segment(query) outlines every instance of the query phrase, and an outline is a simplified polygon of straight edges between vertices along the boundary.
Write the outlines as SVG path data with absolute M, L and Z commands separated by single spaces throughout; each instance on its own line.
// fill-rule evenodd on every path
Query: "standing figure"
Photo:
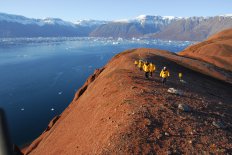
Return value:
M 149 69 L 150 75 L 152 78 L 152 74 L 155 70 L 156 69 L 154 64 L 152 63 L 149 64 Z
M 142 71 L 144 63 L 142 60 L 139 60 L 138 65 L 139 69 Z
M 148 80 L 149 76 L 149 71 L 150 71 L 149 67 L 149 63 L 146 61 L 143 66 L 143 69 L 145 73 L 145 76 Z
M 180 82 L 182 79 L 183 75 L 184 74 L 180 73 L 178 75 Z
M 138 61 L 136 59 L 134 62 L 135 67 L 136 66 L 138 65 Z
M 165 84 L 167 79 L 168 76 L 169 78 L 170 74 L 166 67 L 164 67 L 160 73 L 160 77 L 162 78 L 162 83 Z

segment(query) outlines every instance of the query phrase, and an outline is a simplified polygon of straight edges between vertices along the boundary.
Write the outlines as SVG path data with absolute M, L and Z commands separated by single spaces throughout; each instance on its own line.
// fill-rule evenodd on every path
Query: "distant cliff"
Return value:
M 102 25 L 93 30 L 90 34 L 90 36 L 99 37 L 125 37 L 129 38 L 134 37 L 147 37 L 159 39 L 170 40 L 184 40 L 197 41 L 201 41 L 213 34 L 228 28 L 232 28 L 232 17 L 225 16 L 207 17 L 209 18 L 202 17 L 180 18 L 172 18 L 168 19 L 160 16 L 156 17 L 157 16 L 145 16 L 136 19 L 138 20 L 112 22 L 107 24 Z
M 179 20 L 170 24 L 152 37 L 162 39 L 169 40 L 184 40 L 201 41 L 207 38 L 212 35 L 221 31 L 232 27 L 231 22 L 232 24 L 232 17 L 230 16 L 218 16 L 214 17 L 210 17 L 206 18 L 202 17 L 193 17 Z

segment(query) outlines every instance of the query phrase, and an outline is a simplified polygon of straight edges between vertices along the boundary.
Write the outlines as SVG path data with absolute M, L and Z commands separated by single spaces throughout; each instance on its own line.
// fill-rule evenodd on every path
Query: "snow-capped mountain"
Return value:
M 181 17 L 167 16 L 159 16 L 145 15 L 141 15 L 133 19 L 126 19 L 116 20 L 112 22 L 119 23 L 138 23 L 142 25 L 159 25 L 157 24 L 165 25 L 170 24 L 170 23 L 179 19 L 181 19 Z
M 180 18 L 172 16 L 157 16 L 145 15 L 141 15 L 137 17 L 135 17 L 137 18 L 133 21 L 138 22 L 142 25 L 148 24 L 151 25 L 160 25 L 158 24 L 165 25 L 170 24 L 170 23 L 179 19 L 180 19 Z
M 42 23 L 43 23 L 44 26 L 46 24 L 57 25 L 70 26 L 75 27 L 75 24 L 71 22 L 63 21 L 62 19 L 56 18 L 45 18 L 39 21 Z
M 162 28 L 182 18 L 177 17 L 169 16 L 157 16 L 145 15 L 141 15 L 133 19 L 128 19 L 116 20 L 104 25 L 102 25 L 97 28 L 92 32 L 90 34 L 91 36 L 110 37 L 110 36 L 115 37 L 139 37 L 148 34 L 155 33 L 161 31 Z
M 200 41 L 205 39 L 211 35 L 225 29 L 232 27 L 232 19 L 230 14 L 227 15 L 211 17 L 183 17 L 165 16 L 161 16 L 141 15 L 135 18 L 130 20 L 126 19 L 114 21 L 105 25 L 100 26 L 90 33 L 91 36 L 98 37 L 130 37 L 152 37 L 161 39 L 174 40 L 187 40 Z
M 6 14 L 4 13 L 0 13 L 0 37 L 58 37 L 62 36 L 69 37 L 79 36 L 80 37 L 84 36 L 88 36 L 92 29 L 84 27 L 78 26 L 71 22 L 63 21 L 62 19 L 56 18 L 49 18 L 39 19 L 27 18 L 23 16 Z
M 219 16 L 226 17 L 231 17 L 232 19 L 232 14 L 224 14 L 226 15 L 221 15 Z
M 27 25 L 36 25 L 43 26 L 48 24 L 50 25 L 54 25 L 58 24 L 57 25 L 70 26 L 74 26 L 76 25 L 70 22 L 64 21 L 62 19 L 56 18 L 47 18 L 41 19 L 27 18 L 23 16 L 16 15 L 12 15 L 3 13 L 0 13 L 0 21 L 4 21 L 9 22 L 22 24 Z
M 232 14 L 229 14 L 212 17 L 185 17 L 163 16 L 141 15 L 132 19 L 126 19 L 110 21 L 90 20 L 78 20 L 75 22 L 70 22 L 57 18 L 47 18 L 41 19 L 27 18 L 23 16 L 0 13 L 0 37 L 58 37 L 62 36 L 69 37 L 89 37 L 87 36 L 96 37 L 120 37 L 124 38 L 139 37 L 152 37 L 161 39 L 176 40 L 194 40 L 198 41 L 202 40 L 215 33 L 225 29 L 232 27 Z
M 92 19 L 88 20 L 78 20 L 75 22 L 73 23 L 76 25 L 90 27 L 99 26 L 104 24 L 108 24 L 110 22 L 108 21 L 94 20 L 90 20 Z

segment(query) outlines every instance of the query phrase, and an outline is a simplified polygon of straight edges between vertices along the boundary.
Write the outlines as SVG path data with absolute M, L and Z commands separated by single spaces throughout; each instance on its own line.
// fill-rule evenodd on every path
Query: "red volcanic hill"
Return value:
M 212 36 L 205 41 L 202 42 L 191 46 L 187 48 L 183 51 L 179 53 L 180 55 L 184 56 L 198 59 L 215 65 L 226 70 L 232 71 L 232 29 L 227 29 L 229 30 L 225 30 Z
M 170 52 L 152 49 L 132 49 L 117 55 L 104 67 L 96 71 L 79 90 L 70 104 L 61 115 L 54 118 L 49 124 L 47 128 L 26 150 L 23 154 L 38 155 L 50 155 L 65 154 L 69 155 L 76 154 L 192 154 L 207 154 L 211 153 L 224 154 L 232 152 L 232 118 L 231 114 L 232 108 L 232 98 L 231 94 L 232 86 L 230 83 L 232 78 L 213 65 L 203 62 L 180 56 Z M 134 60 L 143 59 L 154 62 L 157 69 L 153 78 L 149 79 L 145 79 L 144 72 L 139 70 L 134 64 Z M 167 66 L 171 75 L 167 82 L 167 84 L 163 86 L 159 77 L 159 72 L 163 66 Z M 178 78 L 178 72 L 182 72 L 185 83 L 181 83 Z M 168 92 L 168 88 L 173 88 L 177 90 L 176 95 Z

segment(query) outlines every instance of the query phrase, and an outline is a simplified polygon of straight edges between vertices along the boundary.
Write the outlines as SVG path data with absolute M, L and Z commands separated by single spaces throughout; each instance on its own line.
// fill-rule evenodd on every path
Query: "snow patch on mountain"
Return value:
M 223 17 L 228 17 L 232 18 L 232 14 L 225 14 L 223 15 L 219 15 Z
M 47 18 L 41 19 L 27 18 L 23 16 L 17 15 L 13 15 L 2 13 L 0 13 L 0 21 L 4 21 L 9 22 L 18 23 L 26 25 L 37 25 L 41 26 L 48 25 L 57 25 L 70 26 L 74 27 L 76 25 L 74 24 L 73 23 L 64 21 L 58 18 Z
M 75 24 L 71 23 L 72 22 L 63 21 L 62 19 L 56 18 L 45 18 L 39 21 L 44 25 L 47 24 L 53 25 L 57 25 L 70 26 L 75 27 Z
M 115 20 L 112 22 L 119 23 L 137 23 L 144 26 L 145 25 L 166 25 L 172 22 L 173 21 L 180 19 L 180 17 L 168 16 L 159 16 L 145 15 L 141 15 L 137 17 L 136 17 L 133 19 L 125 19 Z
M 84 26 L 92 27 L 93 26 L 97 26 L 109 23 L 108 21 L 93 20 L 89 19 L 90 20 L 78 20 L 75 22 L 74 23 L 75 25 Z

